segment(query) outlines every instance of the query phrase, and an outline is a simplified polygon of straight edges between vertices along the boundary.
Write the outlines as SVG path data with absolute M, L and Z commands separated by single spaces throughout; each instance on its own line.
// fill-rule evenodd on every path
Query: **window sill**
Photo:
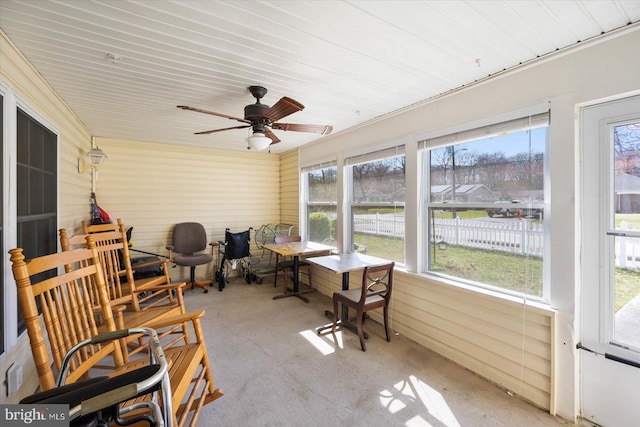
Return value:
M 520 306 L 524 305 L 534 310 L 544 314 L 555 313 L 556 311 L 547 303 L 534 297 L 527 297 L 523 295 L 514 295 L 472 285 L 433 274 L 409 272 L 405 268 L 396 266 L 395 271 L 408 276 L 414 277 L 421 280 L 426 281 L 433 285 L 454 288 L 475 297 L 482 297 L 493 300 L 498 299 L 506 303 L 516 306 Z

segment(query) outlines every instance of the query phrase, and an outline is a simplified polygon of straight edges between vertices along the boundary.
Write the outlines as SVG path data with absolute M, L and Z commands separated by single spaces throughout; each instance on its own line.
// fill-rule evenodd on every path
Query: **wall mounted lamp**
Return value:
M 98 171 L 107 157 L 102 150 L 97 147 L 90 150 L 87 155 L 89 159 L 89 164 L 86 164 L 83 159 L 79 158 L 78 161 L 78 172 L 82 173 L 88 170 Z

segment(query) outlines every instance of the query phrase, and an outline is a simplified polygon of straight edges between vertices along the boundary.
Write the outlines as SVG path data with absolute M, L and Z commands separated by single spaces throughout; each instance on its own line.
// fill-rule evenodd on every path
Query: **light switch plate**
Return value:
M 22 386 L 23 380 L 23 374 L 22 365 L 14 363 L 7 371 L 7 392 L 9 396 L 16 392 Z

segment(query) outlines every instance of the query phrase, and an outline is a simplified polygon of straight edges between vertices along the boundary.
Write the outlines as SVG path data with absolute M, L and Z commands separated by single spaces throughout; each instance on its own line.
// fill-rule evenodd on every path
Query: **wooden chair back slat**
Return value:
M 83 228 L 82 234 L 100 233 L 104 232 L 113 231 L 118 231 L 118 224 L 113 223 L 97 224 L 90 224 L 84 220 L 82 222 L 82 230 Z
M 96 246 L 99 262 L 102 267 L 108 295 L 110 300 L 120 304 L 131 304 L 137 307 L 137 300 L 134 294 L 130 291 L 130 287 L 133 282 L 133 275 L 128 275 L 126 265 L 128 254 L 127 246 L 123 241 L 123 234 L 119 231 L 109 231 L 91 234 Z M 69 237 L 64 228 L 59 230 L 62 251 L 67 251 L 71 249 L 85 246 L 87 235 L 77 235 Z M 98 299 L 93 288 L 90 292 L 91 300 L 95 303 Z M 125 270 L 121 269 L 121 259 L 125 266 Z M 127 280 L 122 280 L 125 275 Z
M 77 343 L 98 333 L 98 325 L 93 307 L 88 298 L 89 289 L 95 287 L 103 320 L 110 331 L 116 328 L 105 287 L 104 279 L 94 244 L 89 237 L 87 247 L 45 256 L 26 261 L 22 249 L 18 248 L 10 250 L 13 273 L 18 291 L 18 300 L 23 312 L 40 385 L 43 391 L 56 386 L 52 365 L 59 371 L 64 354 Z M 78 353 L 72 364 L 67 382 L 73 382 L 87 374 L 97 362 L 111 357 L 115 366 L 121 366 L 123 362 L 122 350 L 118 344 L 112 342 L 107 344 L 88 346 L 86 350 Z M 44 330 L 47 336 L 51 353 L 49 357 Z M 38 311 L 37 300 L 41 302 L 42 317 Z M 54 277 L 44 277 L 45 273 Z
M 161 285 L 167 285 L 171 284 L 165 260 L 157 262 L 163 264 L 164 275 L 137 280 L 134 277 L 134 270 L 132 265 L 126 229 L 124 224 L 119 218 L 116 224 L 88 225 L 83 221 L 83 229 L 87 234 L 68 236 L 65 229 L 60 229 L 60 241 L 63 252 L 76 247 L 82 247 L 88 235 L 93 236 L 103 270 L 109 296 L 113 304 L 130 305 L 133 311 L 140 311 L 144 302 L 146 308 L 165 306 L 170 308 L 179 306 L 181 312 L 185 313 L 182 291 L 173 292 L 162 289 Z M 160 286 L 160 291 L 153 290 L 153 286 Z M 142 290 L 146 292 L 145 296 L 140 295 Z
M 370 298 L 374 296 L 379 296 L 388 302 L 392 289 L 392 279 L 393 267 L 389 267 L 389 265 L 384 265 L 378 266 L 367 267 L 363 273 L 362 292 L 360 301 L 361 305 L 365 304 L 367 298 Z

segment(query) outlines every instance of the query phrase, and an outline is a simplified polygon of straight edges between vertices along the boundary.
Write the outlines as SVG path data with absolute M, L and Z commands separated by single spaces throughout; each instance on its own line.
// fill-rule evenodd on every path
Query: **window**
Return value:
M 350 175 L 350 208 L 351 220 L 350 247 L 351 251 L 365 253 L 394 261 L 404 264 L 405 202 L 405 164 L 404 147 L 395 147 L 389 149 L 347 159 L 348 171 Z
M 640 298 L 640 118 L 627 123 L 617 123 L 609 128 L 609 157 L 611 161 L 609 168 L 613 175 L 611 179 L 613 186 L 609 188 L 608 218 L 607 237 L 610 241 L 609 245 L 608 270 L 612 272 L 608 285 L 613 288 L 609 293 L 613 294 L 613 310 L 609 309 L 608 312 L 613 313 L 613 336 L 611 341 L 620 347 L 640 352 L 640 337 L 637 331 L 637 325 L 630 314 L 637 311 L 637 302 Z
M 17 115 L 17 245 L 24 249 L 24 254 L 27 259 L 57 252 L 57 139 L 56 135 L 18 108 Z M 18 335 L 25 329 L 24 320 L 20 309 L 18 312 Z M 50 276 L 56 272 L 44 272 Z
M 306 208 L 306 231 L 308 240 L 336 247 L 337 187 L 337 169 L 335 162 L 303 169 L 303 179 L 305 184 Z
M 545 236 L 545 163 L 548 123 L 548 113 L 480 128 L 425 141 L 425 188 L 431 189 L 425 196 L 425 225 L 428 245 L 425 262 L 427 272 L 440 274 L 466 282 L 545 299 L 548 295 L 543 282 Z

